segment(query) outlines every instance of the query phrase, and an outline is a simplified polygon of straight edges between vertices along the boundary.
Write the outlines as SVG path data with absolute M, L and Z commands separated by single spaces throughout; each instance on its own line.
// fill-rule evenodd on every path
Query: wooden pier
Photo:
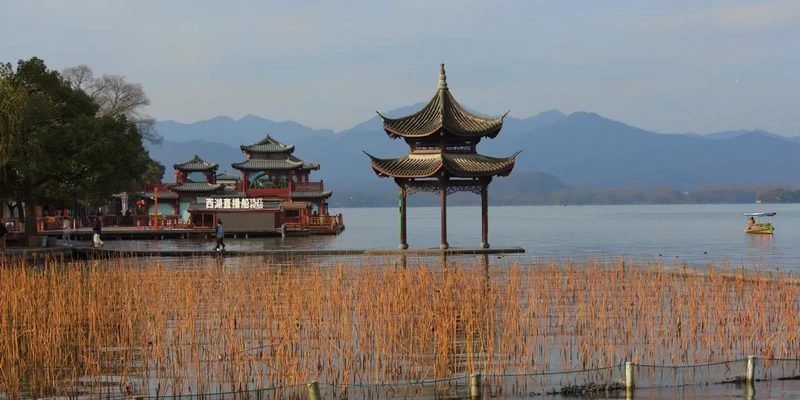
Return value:
M 522 254 L 526 252 L 524 248 L 518 247 L 502 247 L 490 248 L 470 247 L 460 248 L 456 247 L 443 250 L 438 248 L 401 249 L 310 249 L 238 250 L 216 251 L 209 249 L 179 250 L 126 250 L 103 248 L 94 248 L 89 245 L 78 245 L 69 247 L 23 248 L 9 248 L 4 255 L 0 257 L 0 261 L 38 263 L 47 260 L 68 260 L 107 259 L 124 257 L 137 258 L 157 257 L 186 258 L 217 257 L 223 258 L 246 257 L 259 257 L 281 259 L 312 257 L 376 257 L 385 256 L 420 257 L 465 256 L 469 255 L 496 256 Z
M 332 257 L 353 256 L 398 256 L 421 257 L 475 255 L 508 255 L 525 253 L 525 249 L 518 247 L 481 248 L 477 247 L 440 249 L 434 248 L 408 249 L 404 250 L 396 249 L 318 249 L 274 250 L 233 250 L 219 251 L 198 249 L 192 250 L 122 250 L 102 248 L 82 247 L 73 247 L 74 256 L 78 258 L 148 257 L 176 257 L 181 258 L 204 257 L 272 257 L 276 258 L 307 257 L 319 257 L 328 256 Z
M 176 228 L 156 229 L 129 227 L 108 227 L 103 229 L 101 236 L 103 240 L 152 240 L 175 239 L 210 239 L 215 237 L 215 230 L 210 228 L 206 229 L 195 229 Z M 226 238 L 251 238 L 282 237 L 284 233 L 280 228 L 270 229 L 225 229 Z M 71 231 L 71 239 L 81 241 L 91 241 L 93 233 L 90 227 Z M 306 236 L 316 233 L 309 230 L 286 229 L 285 237 Z M 47 230 L 37 234 L 60 239 L 64 232 L 60 230 Z

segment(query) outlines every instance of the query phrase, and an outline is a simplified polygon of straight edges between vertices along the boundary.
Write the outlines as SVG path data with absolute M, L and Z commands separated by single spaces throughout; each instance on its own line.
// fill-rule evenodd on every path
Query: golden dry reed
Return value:
M 464 259 L 441 266 L 416 263 L 401 269 L 389 260 L 324 266 L 276 266 L 263 260 L 249 260 L 234 266 L 222 266 L 211 260 L 196 260 L 180 267 L 124 258 L 86 264 L 6 265 L 0 269 L 0 391 L 11 397 L 70 395 L 162 395 L 229 392 L 298 385 L 317 380 L 346 395 L 348 385 L 441 379 L 480 371 L 483 375 L 546 372 L 614 366 L 627 360 L 643 364 L 683 365 L 730 360 L 746 356 L 798 358 L 800 285 L 786 275 L 757 279 L 709 267 L 701 273 L 688 273 L 650 263 L 550 262 L 491 266 L 487 273 L 481 262 Z

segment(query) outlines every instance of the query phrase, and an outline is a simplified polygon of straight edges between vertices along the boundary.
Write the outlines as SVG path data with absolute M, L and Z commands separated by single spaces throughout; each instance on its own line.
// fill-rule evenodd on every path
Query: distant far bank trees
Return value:
M 627 188 L 604 189 L 600 188 L 557 186 L 545 181 L 532 182 L 526 178 L 520 182 L 523 189 L 516 189 L 513 176 L 508 178 L 508 184 L 491 187 L 489 191 L 490 204 L 495 205 L 614 205 L 637 204 L 751 204 L 759 200 L 763 203 L 800 203 L 800 190 L 791 186 L 723 186 L 705 187 L 687 191 L 670 188 L 653 188 L 649 189 Z M 338 191 L 330 202 L 339 207 L 380 207 L 397 205 L 397 194 L 390 190 L 382 191 Z M 479 206 L 480 197 L 470 194 L 458 193 L 448 198 L 448 204 L 454 206 Z M 437 196 L 420 193 L 410 197 L 408 201 L 408 206 L 438 206 L 440 201 Z
M 150 103 L 140 85 L 127 83 L 122 77 L 105 76 L 95 80 L 87 66 L 81 66 L 65 70 L 65 74 L 49 69 L 41 59 L 35 57 L 28 60 L 21 60 L 14 66 L 9 63 L 0 65 L 0 198 L 25 205 L 25 213 L 20 217 L 35 215 L 35 204 L 70 204 L 75 197 L 97 206 L 110 200 L 113 194 L 138 188 L 145 177 L 158 172 L 158 164 L 151 160 L 143 144 L 144 140 L 159 144 L 161 138 L 154 129 L 152 118 L 143 113 L 143 107 Z M 25 236 L 35 235 L 37 227 L 35 221 L 25 224 Z

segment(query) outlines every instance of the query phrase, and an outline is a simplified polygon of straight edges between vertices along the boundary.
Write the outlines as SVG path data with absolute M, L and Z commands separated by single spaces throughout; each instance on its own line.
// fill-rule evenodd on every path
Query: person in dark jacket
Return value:
M 6 226 L 5 222 L 0 221 L 0 254 L 4 253 L 6 249 L 6 239 L 8 234 L 8 230 Z
M 100 236 L 102 229 L 102 224 L 101 217 L 98 216 L 95 221 L 93 228 L 93 246 L 96 247 L 102 247 L 104 243 L 103 242 L 100 238 Z
M 224 228 L 222 222 L 218 218 L 217 223 L 216 231 L 217 243 L 215 249 L 217 251 L 221 251 L 219 250 L 225 251 L 224 236 Z M 221 250 L 220 248 L 221 245 Z

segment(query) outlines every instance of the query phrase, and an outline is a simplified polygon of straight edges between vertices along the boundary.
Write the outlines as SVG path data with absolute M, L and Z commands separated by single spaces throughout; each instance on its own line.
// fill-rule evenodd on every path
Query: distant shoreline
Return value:
M 751 205 L 756 206 L 779 205 L 800 204 L 795 202 L 787 203 L 732 203 L 627 203 L 609 204 L 605 203 L 583 204 L 565 204 L 567 205 L 554 204 L 491 204 L 491 201 L 489 207 L 575 207 L 590 206 L 673 206 L 698 205 Z M 381 205 L 347 205 L 331 204 L 331 208 L 396 208 L 398 204 L 390 205 L 383 204 Z M 448 208 L 457 208 L 480 207 L 480 204 L 462 204 L 454 205 L 448 204 Z M 413 205 L 409 204 L 407 208 L 440 208 L 439 204 L 433 205 Z

